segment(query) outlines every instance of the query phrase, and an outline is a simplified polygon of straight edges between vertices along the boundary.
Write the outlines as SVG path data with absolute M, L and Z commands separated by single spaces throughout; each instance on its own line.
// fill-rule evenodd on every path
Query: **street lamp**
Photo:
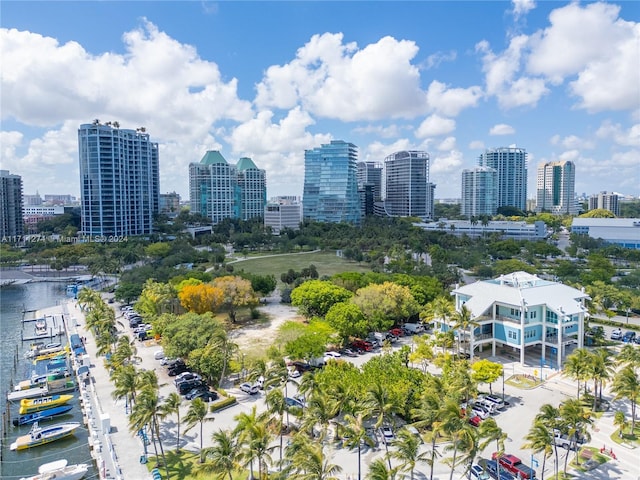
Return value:
M 504 366 L 503 364 L 502 379 L 502 398 L 504 404 L 505 396 L 505 383 L 504 370 Z

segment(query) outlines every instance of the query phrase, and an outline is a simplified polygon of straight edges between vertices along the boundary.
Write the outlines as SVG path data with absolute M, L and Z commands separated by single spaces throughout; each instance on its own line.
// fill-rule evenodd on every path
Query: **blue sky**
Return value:
M 301 195 L 304 175 L 304 151 L 338 138 L 358 145 L 360 160 L 381 162 L 395 150 L 425 149 L 431 156 L 431 179 L 436 185 L 436 198 L 460 197 L 460 172 L 475 165 L 484 149 L 515 145 L 529 151 L 528 197 L 534 197 L 537 166 L 542 162 L 567 159 L 576 163 L 576 192 L 589 194 L 604 190 L 640 196 L 640 2 L 462 1 L 254 2 L 153 2 L 42 2 L 2 0 L 0 27 L 1 102 L 0 167 L 23 176 L 25 193 L 79 193 L 77 129 L 82 122 L 117 120 L 123 129 L 145 126 L 153 141 L 160 143 L 161 192 L 175 191 L 188 200 L 188 163 L 199 161 L 207 150 L 219 150 L 231 164 L 246 155 L 267 172 L 268 195 Z

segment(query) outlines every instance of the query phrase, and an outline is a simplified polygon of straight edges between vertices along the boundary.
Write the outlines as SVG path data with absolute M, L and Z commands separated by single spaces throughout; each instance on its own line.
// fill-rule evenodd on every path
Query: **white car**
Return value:
M 165 358 L 165 355 L 163 350 L 161 349 L 154 352 L 154 359 L 157 360 L 161 360 Z
M 289 368 L 288 370 L 288 374 L 290 378 L 299 378 L 301 375 L 300 371 L 294 368 Z
M 474 405 L 471 410 L 473 416 L 477 416 L 484 420 L 490 416 L 490 412 L 487 409 L 480 405 Z
M 342 355 L 338 352 L 332 351 L 326 351 L 324 355 L 326 359 L 327 358 L 340 358 L 341 356 Z
M 384 439 L 385 443 L 387 443 L 394 440 L 395 436 L 391 427 L 385 426 L 384 426 L 380 428 L 380 433 Z
M 253 395 L 259 393 L 260 388 L 256 385 L 251 384 L 247 382 L 240 384 L 240 390 L 248 394 Z

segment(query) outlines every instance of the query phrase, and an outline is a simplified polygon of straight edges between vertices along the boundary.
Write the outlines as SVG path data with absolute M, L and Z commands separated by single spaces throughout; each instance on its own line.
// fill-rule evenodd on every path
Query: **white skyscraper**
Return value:
M 497 199 L 497 207 L 514 207 L 525 212 L 526 207 L 527 189 L 527 154 L 525 149 L 513 147 L 503 147 L 485 151 L 479 158 L 479 165 L 494 168 L 498 172 Z
M 556 161 L 542 164 L 538 167 L 537 182 L 537 197 L 536 212 L 546 212 L 558 215 L 568 214 L 572 215 L 577 213 L 577 206 L 575 196 L 575 166 L 573 162 L 569 161 Z
M 462 195 L 461 206 L 461 214 L 469 218 L 481 216 L 492 216 L 496 214 L 497 208 L 497 193 L 498 173 L 494 168 L 486 167 L 475 167 L 475 168 L 463 170 L 461 190 Z

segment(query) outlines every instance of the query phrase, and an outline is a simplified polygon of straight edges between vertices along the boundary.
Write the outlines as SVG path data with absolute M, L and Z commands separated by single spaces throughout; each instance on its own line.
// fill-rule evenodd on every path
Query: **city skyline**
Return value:
M 640 7 L 632 2 L 580 3 L 519 1 L 510 2 L 351 2 L 132 2 L 128 3 L 4 2 L 0 38 L 2 57 L 2 168 L 23 177 L 24 193 L 64 192 L 79 196 L 77 126 L 95 120 L 119 122 L 126 130 L 145 126 L 152 142 L 160 144 L 160 192 L 178 192 L 183 199 L 189 198 L 188 164 L 198 161 L 207 150 L 218 150 L 228 159 L 250 158 L 264 169 L 269 180 L 267 196 L 302 195 L 305 151 L 338 139 L 358 145 L 358 161 L 381 163 L 391 153 L 410 149 L 429 153 L 436 198 L 460 198 L 461 171 L 476 166 L 478 157 L 488 149 L 516 146 L 528 151 L 528 198 L 535 198 L 536 168 L 542 163 L 569 160 L 576 164 L 576 194 L 611 191 L 640 197 L 640 81 L 638 29 Z M 286 27 L 287 35 L 274 34 Z

